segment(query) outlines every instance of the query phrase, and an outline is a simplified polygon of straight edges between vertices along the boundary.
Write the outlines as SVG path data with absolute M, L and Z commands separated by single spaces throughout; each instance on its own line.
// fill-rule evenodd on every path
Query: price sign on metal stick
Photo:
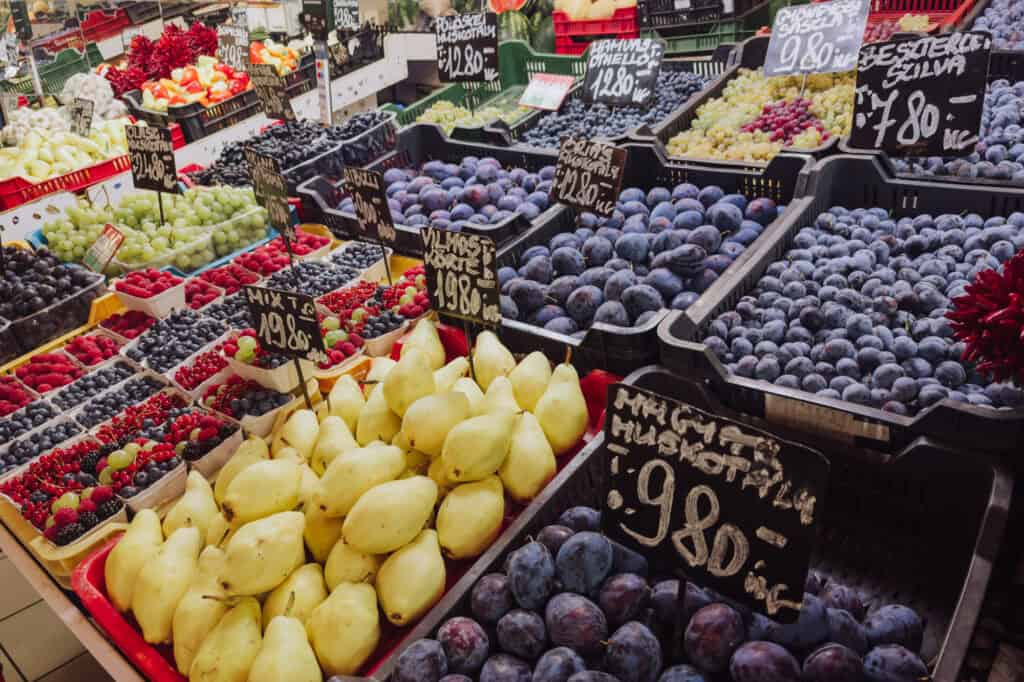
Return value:
M 160 192 L 176 192 L 178 188 L 176 165 L 171 134 L 168 129 L 149 126 L 127 125 L 125 129 L 134 184 L 136 188 L 153 190 Z
M 827 492 L 829 465 L 819 452 L 777 438 L 771 434 L 629 385 L 615 384 L 609 387 L 605 424 L 607 489 L 601 528 L 614 539 L 669 566 L 677 566 L 683 574 L 785 624 L 798 620 L 811 553 Z
M 286 235 L 288 239 L 294 240 L 294 233 L 287 198 L 287 185 L 280 171 L 277 158 L 246 148 L 244 152 L 257 201 L 261 205 L 267 209 L 271 226 Z
M 352 198 L 357 218 L 365 234 L 380 244 L 389 282 L 391 281 L 388 253 L 385 244 L 394 244 L 397 237 L 388 202 L 385 194 L 383 176 L 380 172 L 348 166 L 344 168 L 344 182 L 345 188 Z
M 590 44 L 583 95 L 587 101 L 604 103 L 611 106 L 644 105 L 654 97 L 657 79 L 664 52 L 664 43 L 650 39 L 630 39 L 626 40 L 601 40 Z
M 264 111 L 268 118 L 290 121 L 296 120 L 296 116 L 290 100 L 285 89 L 284 81 L 278 74 L 275 66 L 268 64 L 251 64 L 248 69 L 251 77 L 251 81 L 263 105 Z
M 853 125 L 848 145 L 862 149 L 882 149 L 891 155 L 964 156 L 974 152 L 980 129 L 985 88 L 992 42 L 989 32 L 974 31 L 923 37 L 915 40 L 905 40 L 865 45 L 860 51 Z
M 428 291 L 433 309 L 440 313 L 480 325 L 495 326 L 501 323 L 500 305 L 496 261 L 496 247 L 492 239 L 478 235 L 425 227 L 421 231 L 424 244 L 424 260 Z
M 588 211 L 600 216 L 611 216 L 620 192 L 626 157 L 626 150 L 607 143 L 580 138 L 567 138 L 560 146 L 551 196 L 581 211 Z
M 775 18 L 764 66 L 766 76 L 842 72 L 855 68 L 865 28 L 871 0 L 829 0 L 831 1 L 781 8 Z
M 218 42 L 217 55 L 221 61 L 237 71 L 249 71 L 249 34 L 245 25 L 231 24 L 220 26 L 217 31 Z
M 436 17 L 436 28 L 437 60 L 440 81 L 445 82 L 491 82 L 499 77 L 497 15 L 487 12 Z
M 91 130 L 95 105 L 92 100 L 84 98 L 76 98 L 69 108 L 70 112 L 70 123 L 71 131 L 83 137 L 88 137 Z

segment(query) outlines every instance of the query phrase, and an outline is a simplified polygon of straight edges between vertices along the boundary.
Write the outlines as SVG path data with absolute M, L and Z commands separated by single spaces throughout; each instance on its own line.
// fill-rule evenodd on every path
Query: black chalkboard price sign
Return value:
M 233 24 L 219 27 L 217 31 L 218 42 L 217 49 L 217 55 L 220 60 L 237 71 L 249 71 L 249 36 L 247 28 L 242 25 Z
M 973 152 L 979 135 L 985 88 L 992 42 L 989 32 L 974 31 L 865 45 L 860 51 L 853 125 L 848 145 L 863 149 L 881 149 L 892 155 L 964 156 Z
M 250 64 L 249 71 L 252 83 L 263 105 L 264 111 L 268 118 L 290 121 L 296 120 L 296 116 L 286 91 L 283 79 L 278 75 L 275 66 L 268 64 Z
M 426 227 L 421 230 L 424 246 L 424 260 L 428 292 L 433 309 L 442 314 L 480 325 L 495 326 L 501 323 L 499 292 L 496 264 L 496 249 L 494 241 L 490 238 L 474 234 Z
M 830 1 L 781 8 L 775 17 L 764 65 L 765 76 L 839 72 L 851 70 L 856 66 L 865 28 L 871 0 L 830 0 Z
M 92 100 L 84 98 L 76 98 L 69 107 L 70 119 L 70 127 L 72 132 L 87 138 L 92 126 L 94 108 L 95 106 Z
M 627 40 L 601 40 L 590 44 L 583 95 L 587 101 L 604 103 L 610 106 L 645 105 L 654 97 L 656 84 L 664 52 L 664 43 L 651 39 L 631 39 Z
M 314 297 L 263 287 L 247 285 L 242 287 L 242 292 L 257 333 L 257 337 L 262 348 L 296 358 L 305 358 L 315 362 L 326 360 Z
M 267 209 L 271 226 L 284 234 L 289 240 L 294 239 L 294 229 L 291 223 L 287 185 L 279 169 L 278 160 L 274 157 L 246 148 L 244 152 L 255 194 L 258 203 Z
M 435 28 L 439 77 L 442 82 L 489 82 L 498 78 L 498 38 L 497 15 L 489 12 L 481 12 L 437 17 Z
M 794 622 L 799 616 L 810 557 L 827 490 L 829 465 L 819 452 L 776 438 L 771 434 L 629 385 L 615 384 L 609 387 L 605 427 L 607 488 L 601 528 L 614 539 L 659 561 L 664 569 L 675 566 L 681 573 L 780 622 Z
M 168 129 L 149 126 L 127 125 L 125 129 L 134 185 L 137 188 L 154 190 L 160 192 L 176 192 L 178 188 L 176 165 L 171 134 Z
M 380 172 L 348 166 L 343 169 L 345 188 L 352 198 L 357 218 L 365 234 L 384 243 L 393 244 L 396 239 L 396 233 L 389 206 L 385 194 L 383 176 Z
M 559 150 L 552 192 L 554 198 L 575 208 L 601 216 L 611 216 L 620 192 L 626 157 L 626 150 L 607 143 L 581 138 L 566 138 Z

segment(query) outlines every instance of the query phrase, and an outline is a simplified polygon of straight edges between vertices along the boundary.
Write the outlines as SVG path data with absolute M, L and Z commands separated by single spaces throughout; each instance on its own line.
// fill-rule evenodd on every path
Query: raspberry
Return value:
M 83 515 L 87 513 L 95 513 L 97 506 L 91 499 L 85 499 L 80 501 L 78 509 L 80 520 Z
M 54 521 L 56 526 L 61 527 L 67 526 L 76 523 L 78 520 L 78 512 L 74 509 L 64 507 L 58 510 L 54 515 Z
M 100 486 L 95 488 L 90 498 L 98 507 L 97 511 L 103 505 L 109 501 L 114 497 L 114 492 L 112 488 L 108 486 Z

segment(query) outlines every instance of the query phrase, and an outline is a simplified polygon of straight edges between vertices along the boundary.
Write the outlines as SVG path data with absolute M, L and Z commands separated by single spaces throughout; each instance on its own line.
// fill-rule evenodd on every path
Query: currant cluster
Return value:
M 227 366 L 227 361 L 221 351 L 223 343 L 194 357 L 191 362 L 180 367 L 174 374 L 174 379 L 177 384 L 186 390 L 190 391 L 195 389 L 205 381 L 222 370 Z
M 171 411 L 185 407 L 185 401 L 177 394 L 163 392 L 155 395 L 140 404 L 128 407 L 124 411 L 101 426 L 94 432 L 94 437 L 102 443 L 113 443 L 145 429 L 164 422 L 169 416 Z

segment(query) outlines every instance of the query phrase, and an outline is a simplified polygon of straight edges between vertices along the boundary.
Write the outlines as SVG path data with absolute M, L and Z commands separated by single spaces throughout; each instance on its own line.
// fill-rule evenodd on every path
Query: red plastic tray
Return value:
M 639 37 L 637 7 L 617 9 L 611 18 L 594 20 L 572 20 L 562 11 L 553 11 L 552 16 L 554 25 L 556 50 L 557 54 L 583 54 L 590 42 L 600 39 L 627 39 Z
M 98 9 L 88 13 L 80 25 L 85 38 L 91 42 L 105 39 L 121 32 L 124 27 L 130 25 L 130 21 L 124 9 L 117 9 L 111 14 Z
M 82 561 L 72 573 L 72 588 L 81 600 L 84 607 L 123 654 L 134 665 L 152 682 L 187 682 L 174 668 L 172 646 L 152 646 L 145 642 L 130 615 L 120 614 L 110 601 L 105 590 L 105 563 L 110 552 L 119 540 L 119 536 Z M 596 369 L 580 381 L 590 414 L 590 425 L 587 433 L 572 453 L 558 458 L 558 469 L 564 467 L 601 428 L 608 385 L 620 380 L 618 376 Z M 369 675 L 397 648 L 411 631 L 412 627 L 398 628 L 382 618 L 380 643 L 361 673 Z M 439 325 L 438 330 L 448 360 L 461 355 L 466 355 L 468 350 L 464 333 L 455 327 Z M 476 560 L 446 561 L 446 591 L 456 584 Z M 502 533 L 525 506 L 508 502 Z M 401 348 L 400 339 L 391 353 L 398 354 Z
M 956 26 L 971 9 L 974 5 L 976 0 L 873 0 L 870 13 L 868 17 L 868 26 L 873 26 L 886 21 L 897 21 L 906 14 L 928 15 L 929 19 L 928 33 L 932 33 L 941 28 Z
M 106 161 L 34 184 L 21 177 L 15 177 L 0 181 L 0 210 L 8 210 L 52 193 L 63 191 L 78 191 L 131 169 L 128 155 L 123 155 Z

